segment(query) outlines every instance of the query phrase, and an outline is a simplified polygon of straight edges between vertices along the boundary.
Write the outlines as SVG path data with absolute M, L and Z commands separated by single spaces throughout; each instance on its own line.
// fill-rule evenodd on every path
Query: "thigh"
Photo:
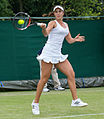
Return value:
M 52 68 L 52 64 L 51 63 L 47 63 L 43 61 L 41 61 L 41 77 L 44 78 L 49 78 L 51 73 Z
M 73 75 L 74 77 L 75 73 L 74 75 L 74 71 L 72 67 L 72 66 L 68 60 L 67 59 L 63 62 L 61 62 L 55 65 L 56 69 L 57 68 L 68 77 L 69 77 Z

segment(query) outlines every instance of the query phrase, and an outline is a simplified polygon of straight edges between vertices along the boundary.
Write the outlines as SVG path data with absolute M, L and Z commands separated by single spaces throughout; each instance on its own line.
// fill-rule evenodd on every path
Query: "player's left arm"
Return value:
M 80 34 L 79 34 L 74 38 L 73 39 L 70 33 L 70 31 L 69 31 L 68 35 L 65 37 L 68 43 L 73 44 L 71 43 L 77 42 L 81 42 L 85 41 L 85 37 L 84 36 L 80 36 Z M 67 24 L 67 26 L 68 26 L 68 25 Z

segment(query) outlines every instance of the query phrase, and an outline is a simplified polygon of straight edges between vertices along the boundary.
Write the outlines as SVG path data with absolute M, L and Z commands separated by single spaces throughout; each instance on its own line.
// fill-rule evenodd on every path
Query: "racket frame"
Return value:
M 13 18 L 13 24 L 16 29 L 20 30 L 24 30 L 28 28 L 30 26 L 35 25 L 40 26 L 44 23 L 39 23 L 37 22 L 31 23 L 31 19 L 30 15 L 24 12 L 18 12 Z M 15 23 L 15 19 L 17 15 L 20 15 L 18 14 L 22 14 L 26 15 L 29 20 L 28 19 L 28 23 L 26 27 L 22 28 L 18 28 Z

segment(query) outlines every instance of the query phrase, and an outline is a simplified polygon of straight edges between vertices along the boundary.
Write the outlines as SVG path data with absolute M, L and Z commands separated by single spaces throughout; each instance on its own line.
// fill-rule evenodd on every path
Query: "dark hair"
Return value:
M 42 17 L 53 17 L 54 16 L 53 12 L 49 12 L 48 14 L 43 14 Z

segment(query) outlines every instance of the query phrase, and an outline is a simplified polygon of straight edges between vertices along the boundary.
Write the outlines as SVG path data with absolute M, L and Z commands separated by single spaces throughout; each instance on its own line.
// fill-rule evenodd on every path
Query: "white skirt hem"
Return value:
M 37 60 L 41 61 L 42 60 L 47 63 L 57 64 L 57 63 L 65 61 L 67 59 L 68 55 L 62 55 L 61 53 L 61 55 L 56 58 L 57 57 L 51 57 L 42 55 L 38 56 L 37 55 Z

